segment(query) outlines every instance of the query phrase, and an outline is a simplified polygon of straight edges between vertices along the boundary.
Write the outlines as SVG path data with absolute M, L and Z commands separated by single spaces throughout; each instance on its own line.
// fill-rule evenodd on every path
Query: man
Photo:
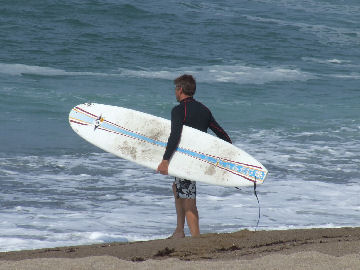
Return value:
M 204 132 L 209 128 L 220 138 L 231 143 L 230 139 L 226 132 L 221 128 L 212 115 L 209 109 L 193 98 L 196 90 L 196 83 L 194 78 L 190 75 L 184 74 L 174 80 L 175 88 L 175 95 L 177 100 L 180 104 L 173 108 L 171 114 L 171 131 L 162 161 L 159 165 L 157 171 L 167 176 L 169 163 L 173 154 L 178 146 L 180 139 L 183 125 L 189 126 Z M 185 217 L 192 236 L 196 236 L 200 235 L 199 224 L 199 218 L 196 203 L 196 182 L 175 177 L 173 188 L 177 218 L 177 226 L 172 236 L 174 238 L 181 238 L 185 237 L 184 231 Z

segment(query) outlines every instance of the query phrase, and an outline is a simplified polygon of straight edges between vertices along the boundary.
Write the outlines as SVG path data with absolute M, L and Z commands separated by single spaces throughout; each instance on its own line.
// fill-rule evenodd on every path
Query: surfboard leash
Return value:
M 257 223 L 255 228 L 255 232 L 256 232 L 260 221 L 261 215 L 261 208 L 259 200 L 257 193 L 256 186 L 257 186 L 256 183 L 256 178 L 255 176 L 254 187 L 254 194 L 257 200 L 258 204 L 258 218 Z M 236 189 L 241 190 L 239 187 L 235 187 Z
M 256 189 L 256 178 L 255 176 L 254 189 L 254 194 L 257 200 L 258 204 L 258 220 L 255 228 L 255 232 L 256 232 L 260 221 L 261 215 L 261 208 L 259 200 Z

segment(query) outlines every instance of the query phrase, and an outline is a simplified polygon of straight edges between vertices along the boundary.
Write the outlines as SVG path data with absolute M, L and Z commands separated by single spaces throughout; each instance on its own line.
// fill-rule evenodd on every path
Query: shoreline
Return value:
M 38 269 L 42 269 L 38 264 L 44 261 L 48 262 L 47 269 L 59 269 L 59 262 L 79 264 L 79 261 L 103 261 L 102 265 L 109 263 L 118 263 L 131 265 L 138 267 L 153 263 L 170 263 L 181 266 L 183 262 L 197 264 L 209 263 L 214 266 L 219 263 L 223 264 L 238 261 L 253 263 L 266 259 L 277 258 L 283 256 L 297 260 L 304 256 L 318 258 L 319 262 L 325 257 L 329 263 L 324 265 L 327 270 L 333 264 L 331 257 L 341 262 L 340 258 L 344 258 L 344 263 L 349 263 L 347 269 L 352 269 L 350 263 L 360 264 L 360 227 L 348 227 L 344 228 L 324 228 L 265 231 L 252 231 L 244 230 L 232 233 L 210 234 L 204 234 L 195 238 L 188 237 L 181 239 L 162 239 L 139 242 L 117 243 L 107 243 L 88 245 L 5 252 L 0 252 L 0 269 L 33 269 L 28 267 L 34 265 Z M 73 269 L 69 267 L 60 269 Z M 87 269 L 79 267 L 75 269 Z M 25 268 L 20 267 L 24 264 Z

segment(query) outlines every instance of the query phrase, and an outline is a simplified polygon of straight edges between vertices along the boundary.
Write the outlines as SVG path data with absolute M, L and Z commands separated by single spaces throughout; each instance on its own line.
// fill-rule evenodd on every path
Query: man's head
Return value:
M 183 94 L 187 95 L 188 96 L 192 96 L 195 94 L 196 88 L 196 82 L 192 75 L 189 75 L 185 74 L 175 79 L 174 82 L 177 91 L 180 89 L 182 89 Z

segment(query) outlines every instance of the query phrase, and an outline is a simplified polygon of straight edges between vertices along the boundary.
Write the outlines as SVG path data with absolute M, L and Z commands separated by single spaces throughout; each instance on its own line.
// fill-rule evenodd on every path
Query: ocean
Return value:
M 119 241 L 123 242 L 165 238 L 172 234 L 177 222 L 171 187 L 172 179 L 102 151 L 83 140 L 72 131 L 68 122 L 68 114 L 75 105 L 86 102 L 102 103 L 130 108 L 170 119 L 170 110 L 177 104 L 174 93 L 173 79 L 184 73 L 193 74 L 198 82 L 195 98 L 208 106 L 221 126 L 228 132 L 234 144 L 255 157 L 270 171 L 263 185 L 257 187 L 261 210 L 260 222 L 257 229 L 258 204 L 251 188 L 235 189 L 198 183 L 198 204 L 201 233 L 233 232 L 244 229 L 255 230 L 291 229 L 298 228 L 360 226 L 360 149 L 360 2 L 356 0 L 260 0 L 190 1 L 50 0 L 36 1 L 13 0 L 1 2 L 0 10 L 0 251 L 6 251 Z

